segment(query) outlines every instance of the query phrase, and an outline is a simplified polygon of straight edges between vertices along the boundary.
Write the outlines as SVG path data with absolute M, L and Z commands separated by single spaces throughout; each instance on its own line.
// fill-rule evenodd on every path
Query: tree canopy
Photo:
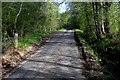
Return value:
M 34 40 L 33 42 L 37 40 L 38 41 L 42 40 L 42 38 L 53 32 L 57 32 L 58 29 L 63 29 L 61 28 L 68 29 L 72 29 L 76 30 L 77 29 L 81 30 L 81 33 L 78 35 L 81 37 L 87 42 L 94 51 L 94 54 L 98 56 L 100 60 L 99 63 L 105 67 L 107 67 L 108 71 L 115 73 L 115 75 L 119 75 L 120 69 L 120 20 L 120 2 L 68 2 L 67 5 L 67 10 L 63 13 L 59 13 L 59 7 L 64 1 L 60 3 L 56 2 L 3 2 L 2 5 L 2 37 L 3 41 L 7 39 L 10 39 L 14 37 L 15 33 L 18 33 L 19 37 L 19 45 L 24 45 L 29 42 L 30 44 L 32 40 Z M 24 43 L 21 42 L 24 41 Z

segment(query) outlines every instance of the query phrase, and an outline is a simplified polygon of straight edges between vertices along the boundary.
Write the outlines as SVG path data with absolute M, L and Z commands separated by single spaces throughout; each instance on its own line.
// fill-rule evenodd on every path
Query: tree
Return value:
M 110 22 L 109 15 L 109 11 L 111 4 L 110 2 L 104 2 L 103 4 L 104 8 L 104 12 L 105 18 L 104 22 L 105 30 L 106 34 L 110 33 Z

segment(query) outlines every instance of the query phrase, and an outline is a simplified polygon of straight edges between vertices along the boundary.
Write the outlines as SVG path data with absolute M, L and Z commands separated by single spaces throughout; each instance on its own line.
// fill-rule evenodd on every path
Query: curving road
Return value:
M 19 65 L 19 67 L 14 70 L 8 75 L 4 78 L 12 78 L 12 79 L 13 80 L 13 78 L 47 78 L 53 79 L 58 78 L 67 78 L 69 80 L 85 80 L 85 78 L 82 74 L 83 66 L 81 62 L 80 57 L 78 50 L 78 49 L 74 40 L 74 34 L 72 30 L 70 30 L 60 33 L 56 33 L 54 37 L 39 49 L 36 53 L 32 55 Z

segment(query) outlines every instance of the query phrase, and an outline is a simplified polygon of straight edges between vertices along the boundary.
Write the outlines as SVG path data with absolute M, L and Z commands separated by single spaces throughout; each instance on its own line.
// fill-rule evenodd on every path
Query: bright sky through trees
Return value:
M 66 6 L 65 2 L 62 1 L 64 0 L 58 0 L 58 3 L 64 2 L 63 3 L 59 5 L 59 13 L 62 13 L 66 11 Z

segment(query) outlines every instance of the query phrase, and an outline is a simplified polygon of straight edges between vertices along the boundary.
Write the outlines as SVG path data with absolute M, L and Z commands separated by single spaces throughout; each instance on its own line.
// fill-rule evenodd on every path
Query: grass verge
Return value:
M 24 48 L 28 47 L 33 43 L 37 43 L 42 41 L 44 37 L 49 35 L 51 33 L 34 33 L 36 34 L 31 34 L 25 37 L 23 37 L 19 38 L 19 44 L 18 42 L 19 48 Z
M 83 35 L 83 31 L 78 29 L 75 30 L 75 35 L 76 35 L 79 41 L 79 44 L 83 44 L 78 46 L 82 47 L 79 49 L 83 49 L 80 51 L 82 51 L 82 55 L 84 60 L 84 56 L 85 54 L 87 58 L 85 60 L 85 65 L 84 63 L 85 69 L 84 75 L 89 79 L 87 80 L 104 80 L 105 78 L 105 77 L 102 71 L 102 67 L 101 67 L 99 62 L 100 60 L 97 54 L 97 53 L 94 52 L 94 51 L 84 38 L 82 37 Z
M 61 29 L 59 29 L 58 32 L 63 32 L 67 30 L 63 28 Z

